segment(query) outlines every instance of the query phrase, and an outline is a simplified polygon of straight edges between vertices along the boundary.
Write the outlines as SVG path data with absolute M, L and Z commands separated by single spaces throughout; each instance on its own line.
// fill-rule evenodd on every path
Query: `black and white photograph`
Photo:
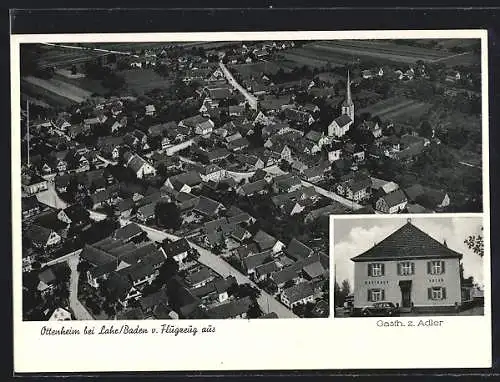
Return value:
M 96 320 L 162 318 L 269 318 L 328 317 L 329 308 L 328 218 L 329 214 L 468 211 L 479 212 L 482 208 L 480 39 L 424 40 L 248 41 L 165 43 L 58 43 L 20 44 L 23 253 L 23 312 L 25 320 Z
M 320 356 L 308 361 L 307 367 L 353 367 L 359 349 L 351 347 L 369 329 L 352 327 L 374 321 L 336 318 L 378 316 L 381 322 L 391 315 L 402 320 L 416 316 L 451 317 L 448 325 L 432 337 L 442 344 L 457 331 L 456 317 L 477 322 L 476 348 L 488 335 L 489 304 L 489 202 L 487 108 L 485 102 L 486 34 L 479 31 L 351 32 L 291 32 L 218 34 L 214 33 L 20 35 L 12 39 L 13 190 L 14 276 L 16 323 L 26 370 L 48 370 L 54 359 L 71 371 L 70 354 L 29 357 L 34 335 L 42 346 L 53 346 L 56 337 L 71 336 L 72 345 L 94 349 L 78 369 L 113 371 L 117 363 L 104 361 L 111 345 L 120 351 L 120 367 L 132 370 L 248 368 L 248 356 L 256 361 L 251 368 L 276 369 L 304 365 L 300 349 L 321 331 L 320 347 L 349 335 L 353 337 L 342 361 Z M 166 366 L 161 351 L 139 365 L 134 354 L 121 353 L 132 346 L 161 350 L 166 339 L 179 349 Z M 488 362 L 482 351 L 465 361 L 475 365 Z M 266 341 L 279 342 L 283 355 L 277 358 L 273 347 L 261 346 Z M 245 347 L 214 347 L 214 343 L 228 343 L 237 338 Z M 416 331 L 405 333 L 407 339 L 427 337 Z M 374 340 L 387 336 L 381 331 L 374 333 Z M 197 364 L 187 363 L 186 350 Z M 440 347 L 425 355 L 430 360 Z
M 370 219 L 359 218 L 335 220 L 333 227 L 334 236 L 333 253 L 335 264 L 335 317 L 380 317 L 446 315 L 463 315 L 467 316 L 484 314 L 484 287 L 483 270 L 484 244 L 482 216 L 432 216 L 396 218 L 379 217 Z

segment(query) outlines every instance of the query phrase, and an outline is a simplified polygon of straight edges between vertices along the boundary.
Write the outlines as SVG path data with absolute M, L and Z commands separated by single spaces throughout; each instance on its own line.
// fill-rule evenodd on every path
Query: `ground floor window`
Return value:
M 368 292 L 368 301 L 373 302 L 381 301 L 384 300 L 385 294 L 384 290 L 382 289 L 369 289 Z
M 446 288 L 442 287 L 431 287 L 433 288 L 428 288 L 428 298 L 431 300 L 441 300 L 446 299 Z

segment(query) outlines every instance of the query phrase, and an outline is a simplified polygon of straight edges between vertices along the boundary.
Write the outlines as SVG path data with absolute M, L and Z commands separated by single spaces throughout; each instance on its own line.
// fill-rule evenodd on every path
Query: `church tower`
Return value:
M 346 94 L 346 98 L 342 104 L 342 114 L 348 115 L 354 123 L 354 104 L 352 100 L 351 91 L 351 85 L 349 72 L 348 70 L 347 75 Z

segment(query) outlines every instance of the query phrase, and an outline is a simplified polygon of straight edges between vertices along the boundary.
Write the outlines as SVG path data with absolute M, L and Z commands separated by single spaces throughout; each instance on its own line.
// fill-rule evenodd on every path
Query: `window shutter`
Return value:
M 381 291 L 381 300 L 385 300 L 385 291 L 383 288 Z
M 427 263 L 427 273 L 430 274 L 431 274 L 431 263 L 429 260 Z
M 372 296 L 370 288 L 367 292 L 368 292 L 368 301 L 371 302 L 372 300 Z
M 445 261 L 441 261 L 441 274 L 444 274 L 445 272 Z
M 444 286 L 442 289 L 442 299 L 445 300 L 446 298 L 446 289 Z
M 414 275 L 415 273 L 415 263 L 412 262 L 411 265 L 411 274 Z
M 401 269 L 402 265 L 403 264 L 399 263 L 397 265 L 397 274 L 400 275 L 401 275 Z
M 431 300 L 432 300 L 432 288 L 428 288 L 428 299 Z
M 372 264 L 368 264 L 368 276 L 371 276 L 372 274 Z
M 385 264 L 382 263 L 381 266 L 381 276 L 384 276 L 385 274 Z

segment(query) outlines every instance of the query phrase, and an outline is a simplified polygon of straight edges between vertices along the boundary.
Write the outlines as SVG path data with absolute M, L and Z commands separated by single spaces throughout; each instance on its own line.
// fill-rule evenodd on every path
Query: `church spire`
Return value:
M 350 74 L 348 69 L 347 74 L 346 92 L 346 102 L 348 105 L 352 104 L 351 91 L 351 86 L 350 88 L 351 83 L 350 80 Z

